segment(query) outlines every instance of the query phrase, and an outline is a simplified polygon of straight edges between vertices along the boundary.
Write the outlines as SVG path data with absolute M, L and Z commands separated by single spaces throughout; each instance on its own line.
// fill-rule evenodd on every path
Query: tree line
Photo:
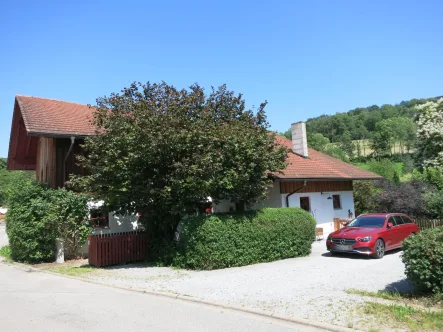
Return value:
M 367 107 L 360 107 L 344 113 L 338 113 L 334 115 L 324 115 L 307 119 L 308 144 L 313 148 L 342 159 L 359 157 L 368 155 L 379 156 L 395 153 L 410 153 L 416 143 L 417 121 L 422 105 L 431 102 L 437 102 L 441 97 L 422 99 L 414 99 L 394 105 L 388 104 L 380 106 L 374 105 Z M 287 137 L 291 138 L 291 133 L 289 129 L 283 134 Z

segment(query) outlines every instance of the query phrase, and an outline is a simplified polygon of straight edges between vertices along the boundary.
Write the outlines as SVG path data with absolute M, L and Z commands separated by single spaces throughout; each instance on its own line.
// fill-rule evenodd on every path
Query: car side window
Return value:
M 394 218 L 396 222 L 397 225 L 401 225 L 405 223 L 404 222 L 402 218 L 400 217 L 402 216 L 394 216 Z
M 395 226 L 397 225 L 397 224 L 393 217 L 391 217 L 388 219 L 388 223 L 392 223 L 394 227 Z
M 412 222 L 412 221 L 409 217 L 405 216 L 401 216 L 401 219 L 402 217 L 404 223 L 407 224 L 411 224 Z

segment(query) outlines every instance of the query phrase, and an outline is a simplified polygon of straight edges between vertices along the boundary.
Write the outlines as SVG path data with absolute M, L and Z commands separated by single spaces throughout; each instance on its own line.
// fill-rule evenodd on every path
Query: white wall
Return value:
M 275 208 L 282 207 L 282 203 L 281 199 L 279 182 L 275 182 L 273 186 L 269 191 L 268 195 L 268 199 L 262 200 L 251 207 L 251 210 L 255 210 L 267 207 Z M 233 203 L 229 200 L 224 200 L 217 204 L 213 204 L 213 213 L 223 213 L 230 212 L 230 209 L 235 212 L 235 203 Z
M 94 234 L 108 234 L 124 232 L 134 231 L 138 229 L 138 219 L 136 215 L 130 215 L 124 216 L 116 215 L 112 213 L 109 213 L 109 228 L 97 228 L 94 230 Z
M 323 228 L 324 235 L 334 231 L 333 218 L 348 218 L 348 210 L 355 214 L 354 208 L 353 191 L 346 191 L 332 192 L 332 191 L 327 194 L 315 193 L 298 193 L 294 194 L 289 197 L 289 207 L 300 207 L 300 197 L 309 197 L 310 201 L 311 213 L 316 220 L 319 227 Z M 328 200 L 329 195 L 340 195 L 342 208 L 335 210 L 333 207 L 333 199 Z M 281 196 L 282 206 L 286 206 L 286 198 L 287 194 L 282 194 Z

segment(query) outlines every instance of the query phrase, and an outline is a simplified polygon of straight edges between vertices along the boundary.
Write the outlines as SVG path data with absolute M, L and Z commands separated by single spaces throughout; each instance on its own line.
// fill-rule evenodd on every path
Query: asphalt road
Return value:
M 190 331 L 194 332 L 205 331 L 235 332 L 248 331 L 260 332 L 265 331 L 279 332 L 302 331 L 311 332 L 323 330 L 266 318 L 255 315 L 190 302 L 117 289 L 111 287 L 92 284 L 60 276 L 20 269 L 0 262 L 0 332 L 20 332 L 28 331 L 39 332 L 116 331 L 120 332 L 131 331 L 137 332 Z

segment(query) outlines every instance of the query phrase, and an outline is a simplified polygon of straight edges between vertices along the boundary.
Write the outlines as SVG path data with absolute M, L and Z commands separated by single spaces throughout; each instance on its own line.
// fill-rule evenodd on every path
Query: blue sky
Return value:
M 250 107 L 268 99 L 267 115 L 272 129 L 283 131 L 293 122 L 324 114 L 332 114 L 363 106 L 397 103 L 403 100 L 443 95 L 443 1 L 344 1 L 340 0 L 306 1 L 111 1 L 44 1 L 2 1 L 0 5 L 0 86 L 0 157 L 7 157 L 14 98 L 16 94 L 30 95 L 93 104 L 96 98 L 120 90 L 134 81 L 165 81 L 182 89 L 196 82 L 205 87 L 216 86 L 226 83 L 231 90 L 243 93 Z

